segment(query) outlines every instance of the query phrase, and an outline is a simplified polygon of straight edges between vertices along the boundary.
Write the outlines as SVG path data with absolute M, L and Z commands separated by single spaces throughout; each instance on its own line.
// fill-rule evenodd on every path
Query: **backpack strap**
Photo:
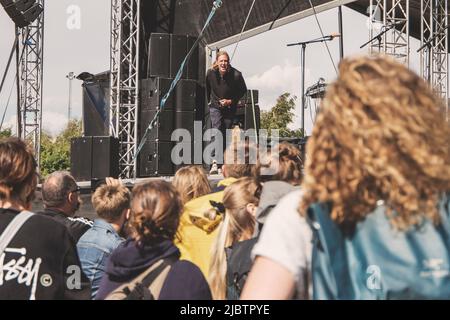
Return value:
M 174 257 L 169 257 L 158 261 L 153 264 L 146 270 L 131 281 L 120 286 L 107 296 L 105 299 L 108 300 L 124 299 L 129 300 L 157 300 L 159 296 L 164 283 L 170 270 L 172 265 L 178 260 Z M 142 288 L 148 288 L 150 295 L 146 292 Z
M 167 258 L 163 259 L 156 263 L 158 265 L 154 269 L 145 276 L 141 282 L 143 286 L 148 287 L 154 298 L 156 300 L 159 298 L 161 290 L 173 263 L 176 261 L 175 259 Z
M 22 226 L 30 217 L 34 215 L 32 212 L 26 211 L 22 211 L 21 213 L 17 214 L 0 236 L 0 256 L 1 256 L 6 248 Z

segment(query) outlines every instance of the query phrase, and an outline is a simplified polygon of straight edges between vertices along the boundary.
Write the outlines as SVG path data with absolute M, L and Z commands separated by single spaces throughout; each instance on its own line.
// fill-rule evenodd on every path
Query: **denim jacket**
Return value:
M 91 298 L 94 299 L 97 293 L 101 279 L 105 271 L 107 261 L 111 253 L 115 249 L 124 241 L 109 223 L 101 219 L 96 219 L 94 222 L 93 227 L 86 232 L 80 239 L 77 244 L 78 253 L 83 271 L 92 283 L 92 294 Z

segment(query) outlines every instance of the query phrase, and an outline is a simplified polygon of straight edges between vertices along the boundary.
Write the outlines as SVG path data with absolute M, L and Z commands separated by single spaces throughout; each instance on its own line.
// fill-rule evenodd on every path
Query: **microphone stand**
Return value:
M 446 25 L 445 27 L 440 30 L 440 32 L 436 32 L 430 39 L 425 42 L 424 43 L 417 51 L 418 52 L 422 51 L 425 48 L 427 48 L 428 71 L 427 78 L 428 82 L 431 83 L 431 58 L 432 60 L 431 49 L 435 39 L 441 34 L 441 31 L 446 30 L 449 26 L 450 25 Z
M 383 31 L 378 34 L 362 45 L 361 44 L 360 49 L 364 48 L 366 46 L 371 43 L 375 40 L 378 40 L 378 44 L 379 52 L 381 49 L 381 44 L 382 36 L 390 30 L 394 28 L 396 24 L 392 24 L 386 27 L 382 27 L 385 29 Z
M 334 36 L 323 36 L 325 37 L 314 39 L 309 41 L 294 43 L 287 44 L 288 48 L 290 46 L 301 46 L 301 67 L 302 65 L 301 72 L 302 72 L 301 79 L 302 79 L 301 84 L 301 107 L 302 105 L 301 112 L 301 127 L 303 136 L 305 136 L 305 126 L 304 122 L 305 115 L 304 117 L 305 103 L 305 92 L 304 94 L 305 86 L 305 63 L 306 45 L 308 44 L 322 42 L 329 41 L 333 40 Z

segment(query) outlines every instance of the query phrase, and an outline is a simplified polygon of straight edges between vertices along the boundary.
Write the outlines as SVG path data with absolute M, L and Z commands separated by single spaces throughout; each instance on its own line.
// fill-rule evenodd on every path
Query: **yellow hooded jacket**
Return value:
M 211 208 L 210 200 L 217 202 L 222 202 L 223 196 L 223 190 L 206 195 L 192 200 L 186 203 L 181 217 L 176 239 L 175 244 L 179 249 L 181 253 L 181 259 L 190 261 L 199 267 L 207 279 L 208 277 L 211 252 L 212 245 L 218 233 L 219 227 L 222 220 L 222 215 L 217 215 L 215 220 L 211 220 L 203 215 Z M 222 186 L 226 187 L 237 180 L 234 178 L 226 178 L 218 183 L 218 187 Z

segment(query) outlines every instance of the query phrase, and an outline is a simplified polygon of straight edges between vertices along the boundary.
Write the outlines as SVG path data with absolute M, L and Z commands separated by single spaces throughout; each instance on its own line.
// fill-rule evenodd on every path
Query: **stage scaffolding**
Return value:
M 449 120 L 448 99 L 448 31 L 448 0 L 421 0 L 421 47 L 425 46 L 420 52 L 420 66 L 421 74 L 429 83 L 435 91 L 443 100 L 445 109 L 444 111 L 447 122 Z
M 387 29 L 389 30 L 382 35 L 378 41 L 374 41 L 369 48 L 370 53 L 380 52 L 393 57 L 403 63 L 409 66 L 409 55 L 410 51 L 409 34 L 409 0 L 370 0 L 369 35 L 370 39 L 374 38 L 378 34 Z
M 111 76 L 110 117 L 110 134 L 119 138 L 120 147 L 119 150 L 119 156 L 120 178 L 136 178 L 137 168 L 135 157 L 138 141 L 138 104 L 139 82 L 139 73 L 140 17 L 140 0 L 112 0 L 111 5 L 111 54 L 110 58 Z
M 30 143 L 34 151 L 36 160 L 39 167 L 40 161 L 40 147 L 41 135 L 42 113 L 43 79 L 43 59 L 44 37 L 44 10 L 30 26 L 15 30 L 19 33 L 18 53 L 23 51 L 23 55 L 17 58 L 17 69 L 19 89 L 19 100 L 17 122 L 17 133 L 19 137 Z M 42 7 L 44 7 L 44 0 L 38 0 Z

